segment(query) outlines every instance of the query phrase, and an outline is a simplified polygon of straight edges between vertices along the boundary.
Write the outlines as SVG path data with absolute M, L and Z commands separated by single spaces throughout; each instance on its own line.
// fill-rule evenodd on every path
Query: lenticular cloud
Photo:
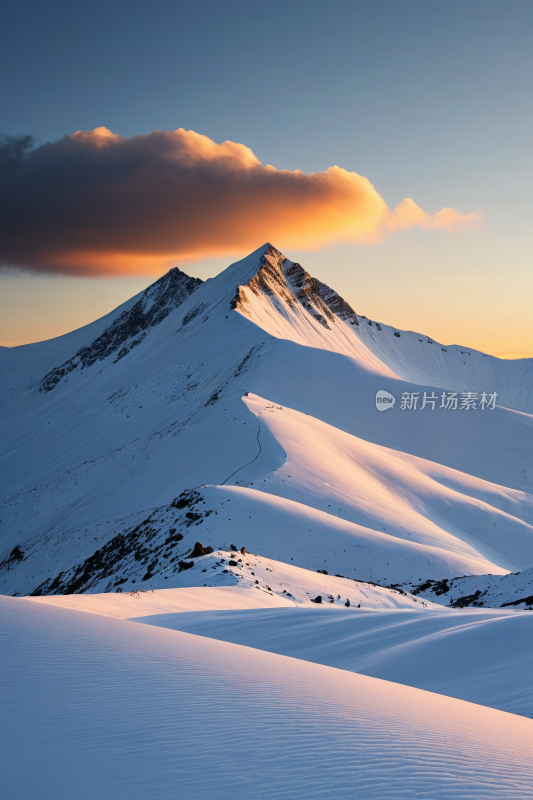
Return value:
M 423 211 L 409 197 L 392 211 L 367 178 L 335 166 L 317 173 L 282 170 L 261 163 L 247 146 L 227 141 L 219 145 L 207 137 L 184 129 L 125 138 L 102 127 L 91 131 L 80 131 L 54 142 L 34 147 L 31 137 L 5 137 L 0 147 L 0 265 L 38 271 L 90 275 L 154 273 L 179 260 L 225 254 L 255 247 L 258 241 L 278 239 L 295 248 L 314 249 L 336 241 L 373 244 L 398 230 L 415 227 L 454 231 L 480 222 L 478 214 L 461 215 L 452 208 L 444 208 L 434 216 Z

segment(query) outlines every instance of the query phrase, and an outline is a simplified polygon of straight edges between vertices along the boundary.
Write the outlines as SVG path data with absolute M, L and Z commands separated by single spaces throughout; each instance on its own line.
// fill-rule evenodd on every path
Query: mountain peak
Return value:
M 262 295 L 281 304 L 286 303 L 292 308 L 298 308 L 310 315 L 325 328 L 329 328 L 336 318 L 351 325 L 359 325 L 359 321 L 355 312 L 347 302 L 331 288 L 306 272 L 299 263 L 291 261 L 272 245 L 267 243 L 262 250 L 258 268 L 254 275 L 246 284 L 238 286 L 230 307 L 246 316 L 250 316 L 252 296 L 260 297 Z
M 173 310 L 179 306 L 203 283 L 202 279 L 189 277 L 177 267 L 170 270 L 147 288 L 135 305 L 128 311 L 123 311 L 90 345 L 82 347 L 74 356 L 59 366 L 51 370 L 43 379 L 40 391 L 49 392 L 69 373 L 78 368 L 83 370 L 113 354 L 115 363 L 126 355 L 145 338 L 149 330 L 163 321 Z

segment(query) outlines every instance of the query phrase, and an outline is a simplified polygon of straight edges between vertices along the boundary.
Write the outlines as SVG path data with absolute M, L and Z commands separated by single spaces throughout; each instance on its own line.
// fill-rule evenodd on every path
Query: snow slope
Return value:
M 420 596 L 429 598 L 436 603 L 458 608 L 464 608 L 469 606 L 480 607 L 504 607 L 533 610 L 533 569 L 529 568 L 523 571 L 502 576 L 494 575 L 475 575 L 440 581 L 428 581 L 417 586 L 410 584 L 402 587 L 406 590 Z
M 86 575 L 76 590 L 100 591 L 132 576 L 130 560 L 136 560 L 139 572 L 158 560 L 150 574 L 163 579 L 162 549 L 173 527 L 185 538 L 168 542 L 175 565 L 194 544 L 186 513 L 212 512 L 193 522 L 197 539 L 218 549 L 238 538 L 256 553 L 314 571 L 320 565 L 330 573 L 382 583 L 418 585 L 423 580 L 523 570 L 533 566 L 533 418 L 530 404 L 531 360 L 486 367 L 494 361 L 474 352 L 464 364 L 450 349 L 442 351 L 426 341 L 411 345 L 408 336 L 360 317 L 337 294 L 267 244 L 200 286 L 173 270 L 109 323 L 91 343 L 79 341 L 53 365 L 43 357 L 41 374 L 24 383 L 28 365 L 20 359 L 18 387 L 4 405 L 1 423 L 3 486 L 0 551 L 0 590 L 8 594 L 55 591 Z M 467 387 L 473 391 L 501 391 L 501 404 L 494 410 L 451 411 L 442 409 L 376 411 L 374 397 L 379 388 L 396 394 Z M 173 502 L 192 489 L 198 492 L 197 508 L 175 515 Z M 132 544 L 123 560 L 120 537 L 138 540 L 141 525 L 142 550 Z M 179 573 L 173 569 L 164 574 L 171 587 Z M 147 519 L 158 524 L 152 541 Z
M 229 567 L 229 558 L 220 558 L 220 554 L 195 559 L 195 567 L 178 575 L 183 588 L 125 590 L 121 593 L 50 595 L 29 598 L 35 603 L 146 623 L 264 650 L 408 685 L 533 718 L 533 686 L 530 678 L 533 661 L 533 615 L 508 609 L 494 611 L 475 609 L 469 611 L 442 609 L 426 600 L 386 588 L 313 573 L 251 555 L 223 553 L 238 563 Z M 321 604 L 312 602 L 320 595 Z
M 250 281 L 237 289 L 235 308 L 277 338 L 285 338 L 295 342 L 355 357 L 387 377 L 396 376 L 409 383 L 455 391 L 497 391 L 501 406 L 529 413 L 533 412 L 533 359 L 502 360 L 463 346 L 441 344 L 422 334 L 399 330 L 356 314 L 352 308 L 330 288 L 305 272 L 301 266 L 288 260 L 272 247 L 270 256 Z
M 22 391 L 28 391 L 42 379 L 43 375 L 59 363 L 70 357 L 76 352 L 95 341 L 119 317 L 125 312 L 129 312 L 142 298 L 144 293 L 139 293 L 100 319 L 73 331 L 50 340 L 14 347 L 2 347 L 0 353 L 0 382 L 1 390 L 0 401 L 3 405 L 5 401 L 18 395 Z
M 0 723 L 4 764 L 2 779 L 5 796 L 54 798 L 73 794 L 83 798 L 218 798 L 366 798 L 533 798 L 533 727 L 529 719 L 373 678 L 181 632 L 42 605 L 22 599 L 2 598 L 0 622 L 4 708 Z
M 160 611 L 151 615 L 135 617 L 136 621 L 254 648 L 407 685 L 533 718 L 533 688 L 531 677 L 533 662 L 533 614 L 500 611 L 471 610 L 467 612 L 427 609 L 342 609 L 326 606 L 304 609 L 206 610 L 202 612 L 179 614 Z M 92 605 L 96 598 L 90 597 L 88 605 Z
M 210 554 L 192 558 L 185 553 L 182 560 L 177 563 L 169 559 L 165 562 L 165 551 L 159 551 L 163 564 L 139 567 L 137 558 L 129 558 L 124 545 L 120 573 L 128 577 L 109 580 L 105 555 L 94 574 L 87 578 L 87 565 L 72 575 L 65 575 L 60 585 L 42 587 L 41 591 L 32 595 L 31 599 L 65 607 L 91 610 L 102 608 L 117 609 L 109 613 L 125 619 L 128 615 L 117 610 L 124 607 L 131 609 L 137 606 L 136 600 L 142 599 L 143 605 L 160 596 L 171 603 L 176 602 L 180 608 L 168 607 L 168 611 L 181 610 L 182 602 L 195 602 L 199 589 L 210 589 L 205 595 L 227 599 L 228 595 L 239 605 L 213 605 L 212 609 L 256 607 L 278 605 L 290 607 L 308 605 L 319 597 L 321 603 L 341 606 L 378 609 L 405 608 L 439 608 L 436 604 L 399 589 L 384 587 L 338 575 L 330 575 L 324 570 L 311 571 L 250 553 L 242 554 L 238 551 L 217 550 Z M 166 589 L 166 580 L 181 588 Z M 84 582 L 80 584 L 79 574 L 84 576 Z

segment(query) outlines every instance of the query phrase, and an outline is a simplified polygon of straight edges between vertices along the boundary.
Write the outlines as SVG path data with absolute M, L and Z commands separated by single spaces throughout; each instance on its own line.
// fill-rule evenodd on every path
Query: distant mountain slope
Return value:
M 419 333 L 391 328 L 383 324 L 381 330 L 387 337 L 380 336 L 377 324 L 367 320 L 361 327 L 361 337 L 374 354 L 403 379 L 411 383 L 438 387 L 450 391 L 498 392 L 498 405 L 528 414 L 533 414 L 533 358 L 504 360 L 475 350 L 467 346 L 455 345 L 445 345 Z
M 235 516 L 212 515 L 205 543 L 216 547 L 232 541 L 235 525 L 258 553 L 314 570 L 319 554 L 327 571 L 388 584 L 520 570 L 533 566 L 533 416 L 506 408 L 462 410 L 431 409 L 401 410 L 399 399 L 403 392 L 456 391 L 460 379 L 472 391 L 493 391 L 492 373 L 467 369 L 452 353 L 446 374 L 439 365 L 448 354 L 426 342 L 418 363 L 418 345 L 403 346 L 407 336 L 356 314 L 337 294 L 267 244 L 204 284 L 172 270 L 123 310 L 90 341 L 72 340 L 72 351 L 53 363 L 43 357 L 43 369 L 5 401 L 1 422 L 3 482 L 0 591 L 26 593 L 74 571 L 119 535 L 125 534 L 158 509 L 168 509 L 180 493 L 196 489 L 213 511 L 234 497 L 240 509 Z M 519 366 L 506 372 L 508 396 L 527 399 L 532 386 Z M 386 414 L 376 411 L 375 394 L 380 388 L 392 392 L 399 400 Z M 423 376 L 435 375 L 435 383 L 414 383 L 402 377 L 410 364 Z M 28 367 L 22 351 L 20 374 Z M 14 547 L 24 556 L 10 560 Z
M 142 297 L 143 293 L 139 293 L 100 319 L 73 331 L 53 339 L 15 347 L 5 347 L 0 350 L 0 403 L 20 395 L 22 391 L 26 392 L 42 380 L 45 374 L 56 366 L 72 356 L 83 347 L 91 344 L 96 339 L 122 314 L 129 311 Z
M 110 356 L 114 356 L 114 364 L 125 356 L 146 337 L 149 330 L 163 321 L 173 309 L 182 304 L 198 287 L 203 282 L 199 279 L 191 278 L 182 273 L 178 268 L 174 268 L 148 288 L 130 310 L 124 310 L 101 335 L 90 344 L 83 347 L 71 358 L 48 373 L 41 382 L 40 391 L 50 392 L 61 379 L 76 369 L 87 369 L 98 361 L 103 361 Z
M 63 573 L 53 586 L 41 585 L 30 596 L 63 607 L 85 609 L 85 605 L 72 600 L 88 591 L 95 600 L 95 613 L 118 606 L 114 600 L 117 594 L 128 594 L 133 597 L 165 591 L 169 580 L 179 594 L 191 589 L 233 590 L 233 597 L 241 596 L 248 598 L 240 607 L 309 607 L 313 604 L 359 609 L 439 609 L 438 605 L 404 591 L 329 573 L 325 570 L 306 570 L 280 560 L 269 559 L 247 551 L 207 547 L 207 554 L 196 555 L 195 529 L 188 530 L 182 541 L 177 534 L 160 533 L 157 526 L 162 520 L 151 517 L 150 526 L 145 524 L 122 537 L 117 537 L 100 550 L 100 559 L 92 558 L 69 573 Z M 112 607 L 105 601 L 112 598 Z M 176 537 L 180 543 L 176 548 Z
M 533 610 L 533 567 L 523 571 L 502 576 L 493 574 L 485 575 L 473 575 L 437 581 L 429 580 L 417 585 L 409 584 L 405 589 L 439 604 L 456 608 L 476 607 L 495 608 L 504 608 L 520 610 Z
M 261 260 L 260 268 L 249 282 L 238 287 L 232 303 L 234 308 L 272 335 L 306 345 L 329 350 L 356 358 L 387 377 L 396 377 L 413 384 L 443 388 L 450 391 L 498 392 L 498 405 L 527 413 L 533 413 L 533 359 L 503 360 L 476 351 L 469 347 L 455 345 L 443 346 L 426 335 L 399 330 L 357 314 L 336 292 L 304 271 L 300 265 L 292 262 L 270 245 Z

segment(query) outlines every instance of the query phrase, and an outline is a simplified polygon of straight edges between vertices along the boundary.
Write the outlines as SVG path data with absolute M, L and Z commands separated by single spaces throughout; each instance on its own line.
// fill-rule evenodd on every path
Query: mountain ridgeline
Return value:
M 141 299 L 128 311 L 123 311 L 120 315 L 97 339 L 82 348 L 71 358 L 51 371 L 43 378 L 40 391 L 49 392 L 67 375 L 75 369 L 85 370 L 96 362 L 105 360 L 108 356 L 114 356 L 114 364 L 125 356 L 146 337 L 150 329 L 162 322 L 172 310 L 180 306 L 203 282 L 197 278 L 191 278 L 177 268 L 173 268 L 145 291 Z
M 106 318 L 58 339 L 0 352 L 3 493 L 0 503 L 0 592 L 18 595 L 125 590 L 140 582 L 147 588 L 205 584 L 210 577 L 186 560 L 197 540 L 216 550 L 239 540 L 259 556 L 320 574 L 420 592 L 424 601 L 448 602 L 439 587 L 453 586 L 448 595 L 456 603 L 512 603 L 524 594 L 520 580 L 500 583 L 500 577 L 533 567 L 533 360 L 503 361 L 465 347 L 439 344 L 432 338 L 377 322 L 358 313 L 337 293 L 268 243 L 205 283 L 175 268 Z M 438 404 L 422 408 L 423 395 L 497 392 L 495 409 L 449 410 Z M 398 400 L 385 414 L 377 412 L 375 398 L 384 389 Z M 239 568 L 223 569 L 217 561 L 216 580 L 236 582 Z M 408 408 L 399 401 L 405 394 L 420 397 L 419 406 Z M 492 574 L 491 591 L 476 586 L 477 577 Z M 194 507 L 176 506 L 176 499 L 194 497 Z M 458 577 L 469 576 L 463 593 Z M 267 591 L 278 591 L 273 579 Z

